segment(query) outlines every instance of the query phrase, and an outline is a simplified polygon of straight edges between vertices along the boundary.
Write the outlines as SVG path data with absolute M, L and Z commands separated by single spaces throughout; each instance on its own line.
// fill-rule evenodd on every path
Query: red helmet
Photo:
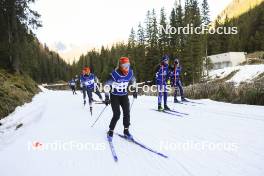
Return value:
M 128 57 L 121 57 L 119 60 L 119 68 L 124 75 L 127 75 L 129 71 L 130 66 L 130 62 Z
M 130 63 L 129 58 L 127 57 L 121 57 L 119 60 L 119 64 L 123 64 Z

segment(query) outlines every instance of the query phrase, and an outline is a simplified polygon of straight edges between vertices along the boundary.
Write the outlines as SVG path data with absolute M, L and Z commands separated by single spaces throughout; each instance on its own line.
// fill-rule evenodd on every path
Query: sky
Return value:
M 49 48 L 56 51 L 67 61 L 71 61 L 75 58 L 77 60 L 82 53 L 86 53 L 89 49 L 102 47 L 101 45 L 109 46 L 114 43 L 120 41 L 126 41 L 130 33 L 132 27 L 137 27 L 140 22 L 144 22 L 147 10 L 155 8 L 158 13 L 163 6 L 168 14 L 169 14 L 176 0 L 36 0 L 35 4 L 31 5 L 33 9 L 38 11 L 41 15 L 41 19 L 43 26 L 35 31 L 38 38 L 42 43 L 46 43 Z M 208 0 L 210 8 L 210 15 L 213 20 L 232 0 L 223 0 L 219 1 L 213 0 Z

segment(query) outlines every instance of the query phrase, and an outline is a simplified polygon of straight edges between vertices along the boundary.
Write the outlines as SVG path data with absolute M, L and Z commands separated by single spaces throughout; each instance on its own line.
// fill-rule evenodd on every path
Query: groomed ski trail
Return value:
M 208 100 L 191 100 L 203 104 L 185 105 L 172 103 L 173 98 L 169 97 L 169 107 L 180 112 L 188 113 L 188 116 L 173 118 L 168 114 L 157 112 L 150 109 L 157 108 L 157 97 L 142 96 L 135 100 L 131 114 L 131 132 L 136 139 L 143 142 L 147 146 L 170 156 L 166 159 L 147 151 L 116 136 L 112 139 L 118 158 L 118 162 L 114 162 L 110 152 L 109 145 L 106 139 L 106 133 L 112 115 L 111 106 L 107 107 L 103 115 L 93 128 L 90 127 L 105 105 L 99 104 L 93 104 L 93 117 L 91 117 L 88 106 L 84 108 L 81 92 L 74 96 L 70 91 L 45 91 L 35 97 L 32 103 L 27 104 L 3 120 L 3 124 L 0 128 L 0 152 L 0 161 L 1 175 L 6 176 L 18 175 L 22 176 L 47 175 L 55 176 L 59 175 L 70 176 L 105 175 L 109 176 L 162 175 L 173 176 L 177 175 L 186 176 L 215 176 L 219 175 L 232 176 L 264 176 L 264 169 L 263 165 L 264 159 L 264 115 L 264 108 L 260 106 L 236 105 Z M 180 150 L 173 148 L 166 149 L 162 144 L 175 144 L 191 142 L 199 143 L 205 142 L 218 143 L 235 143 L 238 147 L 236 151 Z M 93 148 L 87 151 L 71 150 L 67 151 L 55 150 L 33 151 L 29 149 L 33 141 L 45 144 L 57 142 L 70 142 L 89 143 Z M 122 114 L 115 131 L 119 133 L 123 131 Z M 16 130 L 12 128 L 6 129 L 6 126 L 26 122 L 22 127 Z

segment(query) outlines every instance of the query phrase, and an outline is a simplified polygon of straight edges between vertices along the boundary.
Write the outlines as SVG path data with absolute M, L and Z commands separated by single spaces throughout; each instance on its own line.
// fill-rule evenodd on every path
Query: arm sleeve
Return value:
M 133 87 L 133 89 L 136 89 L 137 85 L 136 83 L 136 79 L 134 75 L 129 82 L 129 85 Z
M 158 76 L 160 70 L 160 66 L 157 66 L 155 70 L 155 77 L 157 80 Z
M 105 96 L 108 96 L 109 98 L 109 93 L 113 83 L 113 79 L 111 74 L 110 73 L 106 81 L 105 82 L 105 86 L 109 86 L 110 89 L 109 90 L 105 89 L 104 88 L 105 92 Z
M 112 86 L 113 82 L 113 79 L 111 74 L 109 74 L 109 77 L 108 75 L 106 82 L 105 80 L 105 85 Z
M 99 83 L 99 78 L 98 80 L 97 76 L 94 76 L 94 79 L 95 83 Z

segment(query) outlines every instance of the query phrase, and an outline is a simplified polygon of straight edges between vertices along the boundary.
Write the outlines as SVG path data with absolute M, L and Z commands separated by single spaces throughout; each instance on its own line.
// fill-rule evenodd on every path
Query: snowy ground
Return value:
M 264 64 L 259 64 L 261 65 L 248 65 L 231 67 L 223 68 L 224 69 L 213 70 L 209 72 L 210 79 L 220 79 L 224 78 L 234 71 L 239 71 L 230 79 L 226 81 L 228 82 L 233 82 L 237 84 L 238 84 L 242 82 L 249 82 L 256 78 L 261 74 L 264 73 Z
M 19 108 L 12 114 L 2 121 L 3 124 L 0 128 L 0 176 L 13 176 L 17 175 L 24 176 L 74 176 L 102 175 L 113 176 L 134 176 L 138 175 L 147 176 L 175 175 L 186 176 L 264 176 L 264 108 L 260 106 L 238 105 L 216 102 L 209 100 L 197 100 L 198 104 L 191 103 L 185 104 L 173 104 L 170 97 L 169 104 L 173 109 L 190 114 L 180 117 L 154 111 L 156 107 L 156 97 L 139 97 L 134 103 L 131 114 L 131 132 L 138 140 L 152 148 L 168 155 L 168 159 L 163 158 L 115 136 L 113 142 L 119 159 L 118 163 L 114 163 L 106 138 L 106 133 L 111 116 L 111 108 L 108 107 L 102 117 L 94 127 L 90 127 L 99 112 L 103 109 L 104 105 L 94 105 L 94 117 L 90 116 L 88 108 L 83 106 L 80 91 L 77 96 L 73 96 L 70 91 L 46 91 L 37 95 L 31 103 Z M 117 125 L 116 132 L 122 132 L 122 119 Z M 63 144 L 67 145 L 66 150 L 59 150 L 58 146 Z M 21 122 L 25 125 L 15 131 L 15 126 Z M 69 148 L 69 143 L 80 145 L 78 147 Z M 81 150 L 81 144 L 86 144 L 86 150 Z M 53 147 L 46 147 L 52 143 Z

